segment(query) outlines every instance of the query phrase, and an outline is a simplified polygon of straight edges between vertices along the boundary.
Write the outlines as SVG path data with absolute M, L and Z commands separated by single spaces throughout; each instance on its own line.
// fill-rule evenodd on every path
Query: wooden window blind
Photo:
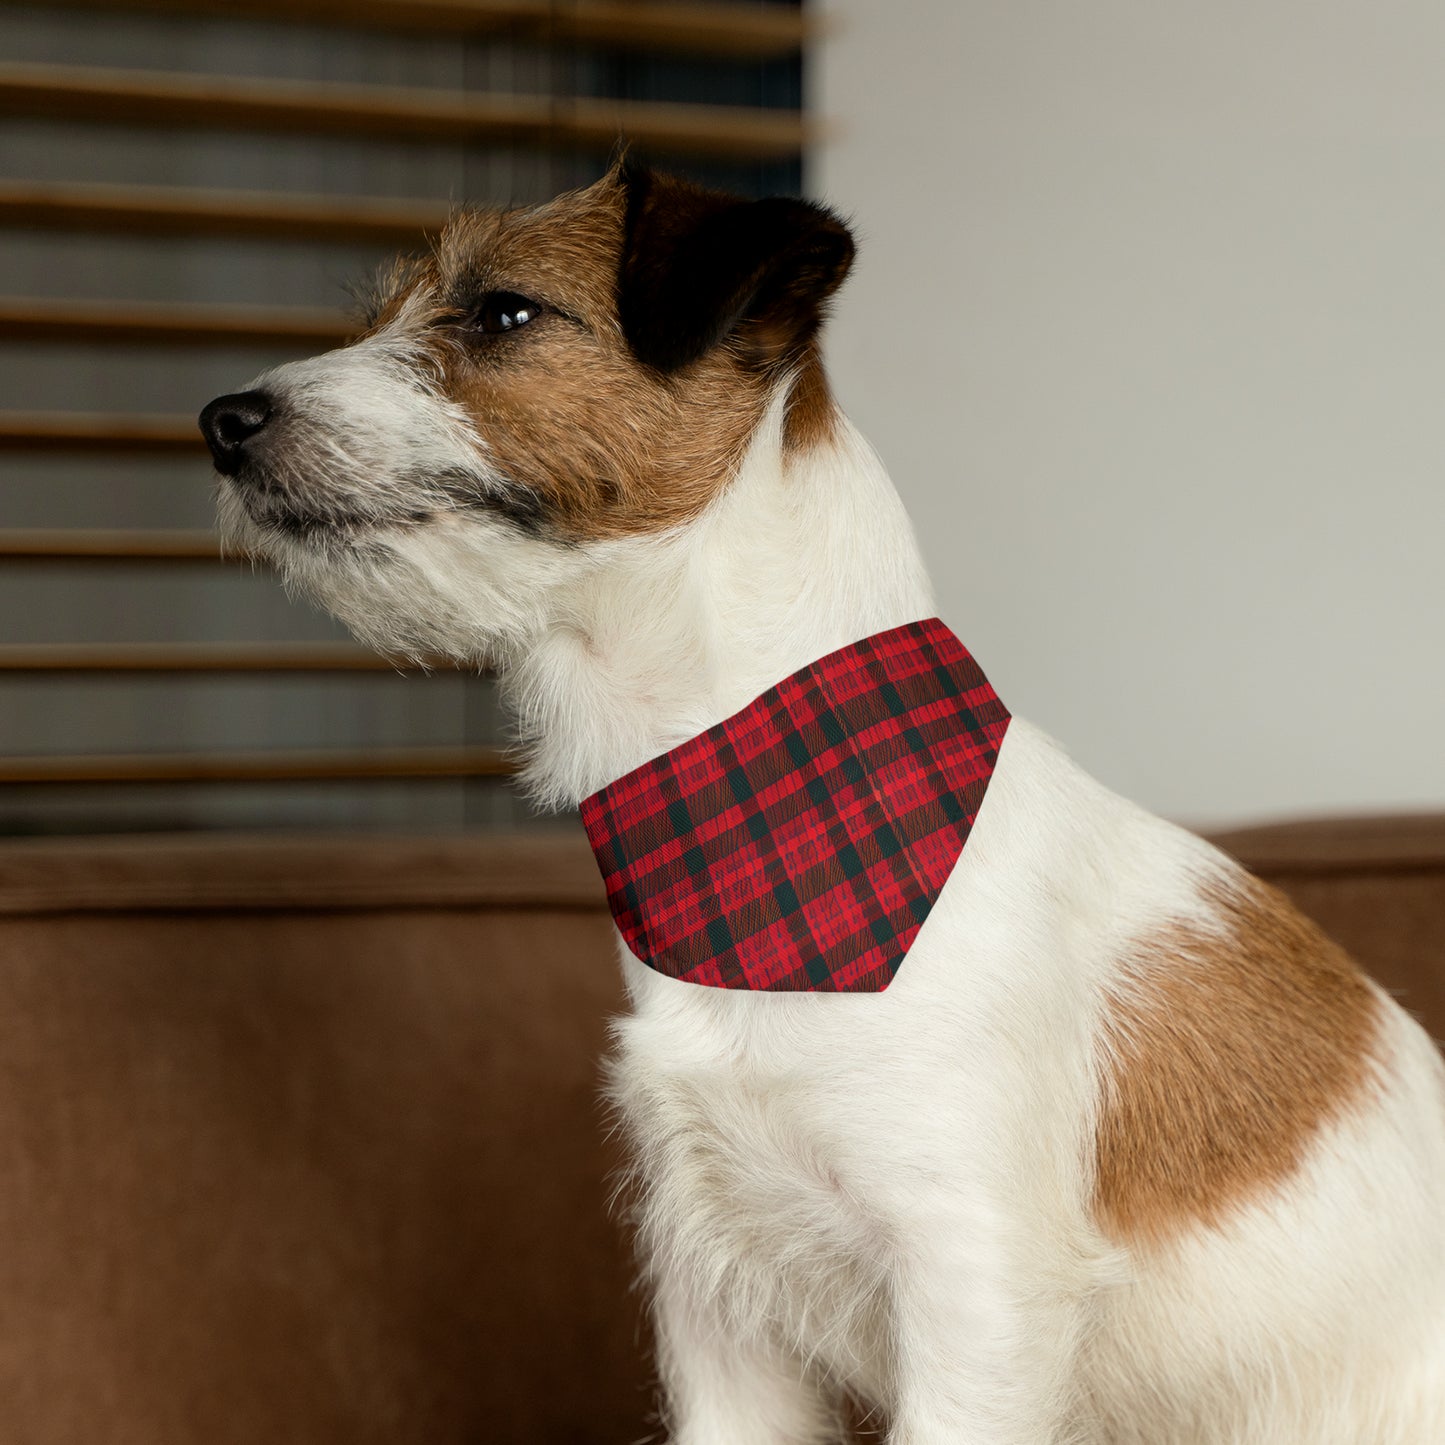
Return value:
M 490 682 L 451 671 L 408 672 L 370 654 L 243 559 L 221 560 L 211 528 L 210 472 L 194 418 L 201 405 L 277 362 L 341 344 L 352 326 L 343 286 L 438 230 L 454 202 L 525 204 L 596 177 L 620 133 L 658 160 L 745 193 L 796 192 L 814 128 L 800 105 L 809 20 L 799 4 L 726 0 L 247 0 L 56 0 L 41 4 L 0 3 L 0 833 L 237 827 L 505 827 L 528 818 L 525 801 L 499 783 L 512 771 Z

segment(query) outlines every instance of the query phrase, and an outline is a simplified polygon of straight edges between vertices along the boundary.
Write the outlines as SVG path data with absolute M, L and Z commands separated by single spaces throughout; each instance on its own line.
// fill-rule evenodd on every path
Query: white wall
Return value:
M 829 354 L 840 399 L 882 452 L 911 508 L 940 589 L 942 610 L 1014 709 L 1046 727 L 1102 780 L 1161 812 L 1200 823 L 1335 811 L 1445 806 L 1445 6 L 1438 0 L 1194 0 L 832 0 L 836 28 L 815 66 L 812 102 L 840 128 L 811 171 L 812 188 L 855 218 L 863 252 L 832 323 Z

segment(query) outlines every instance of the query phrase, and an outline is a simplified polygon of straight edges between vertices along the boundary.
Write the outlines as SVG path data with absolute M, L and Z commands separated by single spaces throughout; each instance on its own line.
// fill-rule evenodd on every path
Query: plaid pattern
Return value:
M 984 797 L 1010 717 L 975 662 L 941 621 L 932 618 L 869 637 L 805 667 L 723 722 L 620 778 L 582 803 L 582 815 L 621 935 L 639 959 L 663 974 L 702 985 L 760 990 L 881 992 L 890 983 L 959 856 Z

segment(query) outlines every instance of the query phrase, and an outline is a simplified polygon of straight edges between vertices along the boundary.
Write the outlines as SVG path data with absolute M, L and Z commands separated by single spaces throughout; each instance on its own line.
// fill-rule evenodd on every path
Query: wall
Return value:
M 854 216 L 864 248 L 831 330 L 830 358 L 841 400 L 883 453 L 913 513 L 939 585 L 942 608 L 1016 711 L 1045 726 L 1106 783 L 1169 815 L 1200 823 L 1327 811 L 1445 806 L 1445 82 L 1445 7 L 1394 0 L 1163 5 L 1117 0 L 1068 5 L 1037 0 L 832 0 L 833 34 L 812 74 L 813 102 L 840 127 L 810 172 L 811 187 Z

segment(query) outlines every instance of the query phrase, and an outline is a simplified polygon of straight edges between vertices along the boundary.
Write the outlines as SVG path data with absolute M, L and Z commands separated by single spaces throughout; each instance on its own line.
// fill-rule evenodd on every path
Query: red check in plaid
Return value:
M 866 638 L 805 667 L 717 726 L 623 776 L 583 802 L 581 813 L 607 888 L 612 914 L 629 947 L 640 960 L 668 976 L 704 985 L 761 990 L 878 992 L 889 985 L 961 853 L 987 788 L 1010 717 L 971 656 L 939 619 L 929 619 Z

